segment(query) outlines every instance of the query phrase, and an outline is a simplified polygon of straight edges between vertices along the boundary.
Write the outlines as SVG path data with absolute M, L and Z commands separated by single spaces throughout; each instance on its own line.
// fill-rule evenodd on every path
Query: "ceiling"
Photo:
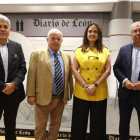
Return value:
M 114 3 L 121 0 L 81 0 L 83 2 L 78 3 L 78 0 L 73 0 L 65 2 L 66 3 L 62 2 L 65 0 L 59 0 L 59 3 L 57 0 L 57 3 L 55 2 L 56 0 L 51 0 L 51 2 L 44 2 L 47 0 L 32 1 L 34 0 L 24 0 L 24 2 L 19 2 L 15 0 L 12 0 L 12 2 L 8 2 L 8 0 L 4 0 L 6 1 L 0 2 L 0 13 L 45 13 L 66 12 L 111 12 L 113 7 Z M 133 2 L 133 12 L 140 12 L 140 0 L 132 0 Z M 122 1 L 126 1 L 124 0 L 122 0 Z

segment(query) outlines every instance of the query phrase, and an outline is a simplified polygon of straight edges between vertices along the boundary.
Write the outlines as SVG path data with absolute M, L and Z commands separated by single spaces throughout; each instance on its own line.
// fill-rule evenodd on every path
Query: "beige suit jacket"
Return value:
M 51 102 L 52 96 L 53 80 L 52 73 L 52 69 L 50 55 L 49 50 L 48 48 L 44 48 L 42 49 L 36 50 L 32 52 L 30 59 L 29 67 L 28 71 L 27 82 L 26 96 L 35 96 L 36 98 L 36 103 L 40 105 L 47 105 Z M 60 51 L 64 62 L 65 77 L 65 81 L 64 98 L 63 96 L 64 104 L 68 103 L 67 102 L 68 96 L 68 86 L 69 88 L 69 93 L 71 96 L 73 89 L 73 82 L 72 75 L 71 62 L 71 58 L 69 54 L 63 51 Z

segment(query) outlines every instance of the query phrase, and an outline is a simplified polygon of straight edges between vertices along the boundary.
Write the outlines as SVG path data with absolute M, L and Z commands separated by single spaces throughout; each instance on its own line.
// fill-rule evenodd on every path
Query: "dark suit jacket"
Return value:
M 119 98 L 123 100 L 126 100 L 129 94 L 130 90 L 129 90 L 124 87 L 122 87 L 122 83 L 125 78 L 127 78 L 131 81 L 132 65 L 132 50 L 133 46 L 132 43 L 127 45 L 126 45 L 122 47 L 121 48 L 119 52 L 118 56 L 115 63 L 113 67 L 114 73 L 120 84 L 118 94 Z M 140 100 L 140 92 L 139 90 L 137 91 L 138 97 Z M 140 75 L 139 78 L 138 80 L 140 80 Z
M 18 89 L 17 89 L 10 95 L 8 96 L 12 96 L 11 97 L 15 102 L 20 103 L 25 97 L 25 93 L 23 85 L 23 83 L 22 83 L 25 77 L 26 71 L 27 71 L 26 68 L 26 64 L 24 56 L 21 45 L 19 43 L 9 40 L 9 43 L 7 44 L 8 50 L 8 72 L 7 83 L 14 82 L 17 84 Z M 0 99 L 1 97 L 2 91 L 5 85 L 5 73 L 1 56 L 0 54 Z

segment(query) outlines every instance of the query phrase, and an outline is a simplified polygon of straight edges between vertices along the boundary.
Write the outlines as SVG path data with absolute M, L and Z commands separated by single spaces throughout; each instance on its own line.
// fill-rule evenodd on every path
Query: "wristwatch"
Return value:
M 96 83 L 93 84 L 97 87 L 98 87 L 98 84 Z

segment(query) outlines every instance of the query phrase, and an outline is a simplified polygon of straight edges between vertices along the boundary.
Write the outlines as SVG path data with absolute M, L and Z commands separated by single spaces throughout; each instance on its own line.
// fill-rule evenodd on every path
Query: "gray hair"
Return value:
M 54 28 L 54 29 L 49 30 L 47 37 L 49 37 L 49 35 L 53 32 L 57 32 L 61 34 L 61 36 L 63 36 L 62 32 L 59 30 Z
M 140 26 L 140 21 L 139 21 L 132 23 L 130 27 L 131 33 L 132 31 L 133 26 L 139 24 Z
M 0 21 L 3 22 L 7 22 L 10 27 L 11 27 L 11 23 L 9 19 L 5 16 L 4 15 L 0 14 Z

